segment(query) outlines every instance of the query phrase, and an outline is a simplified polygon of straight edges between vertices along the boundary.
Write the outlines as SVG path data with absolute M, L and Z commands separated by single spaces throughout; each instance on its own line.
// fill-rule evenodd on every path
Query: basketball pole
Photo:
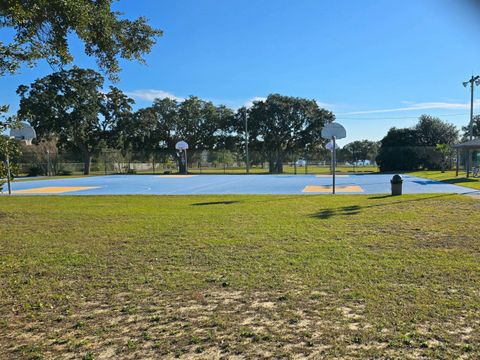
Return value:
M 8 194 L 11 195 L 11 179 L 10 164 L 8 150 L 9 152 L 8 145 L 8 141 L 7 144 L 7 149 L 6 160 L 7 176 L 7 180 Z
M 346 131 L 342 125 L 337 123 L 329 123 L 323 127 L 321 133 L 322 138 L 329 140 L 329 139 L 332 141 L 325 146 L 332 152 L 331 158 L 332 166 L 331 165 L 332 173 L 332 194 L 336 193 L 336 138 L 342 139 L 346 137 Z M 332 148 L 330 149 L 330 144 L 332 144 Z
M 335 136 L 332 136 L 333 147 L 332 152 L 332 180 L 333 184 L 332 189 L 332 194 L 335 194 L 336 180 L 335 174 L 336 170 L 336 140 Z

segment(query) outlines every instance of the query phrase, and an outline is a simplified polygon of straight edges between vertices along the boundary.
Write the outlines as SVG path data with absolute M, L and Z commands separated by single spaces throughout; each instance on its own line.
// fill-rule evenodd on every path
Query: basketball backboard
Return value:
M 36 133 L 32 126 L 26 123 L 21 122 L 19 126 L 10 130 L 10 136 L 17 140 L 25 141 L 28 145 L 31 144 L 32 140 L 36 138 Z
M 333 151 L 334 145 L 332 141 L 328 142 L 326 145 L 326 149 L 330 151 Z M 335 143 L 335 147 L 338 151 L 339 147 L 337 144 L 336 145 Z
M 321 132 L 321 136 L 326 139 L 332 139 L 334 136 L 336 140 L 341 139 L 342 139 L 346 137 L 346 131 L 344 127 L 341 124 L 333 122 L 328 124 L 323 127 Z
M 175 146 L 176 150 L 183 151 L 188 149 L 189 148 L 188 144 L 184 141 L 180 141 L 178 142 L 177 142 Z

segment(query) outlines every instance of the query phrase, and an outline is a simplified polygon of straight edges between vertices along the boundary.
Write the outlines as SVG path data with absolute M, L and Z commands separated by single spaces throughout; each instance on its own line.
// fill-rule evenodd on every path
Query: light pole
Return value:
M 480 76 L 476 76 L 472 75 L 470 79 L 467 81 L 463 82 L 463 86 L 466 87 L 470 84 L 471 94 L 470 112 L 469 133 L 469 140 L 473 140 L 473 118 L 474 96 L 474 87 L 475 85 L 479 86 L 480 84 Z M 467 177 L 468 179 L 470 173 L 471 167 L 471 155 L 470 150 L 468 150 L 467 171 Z
M 224 142 L 223 147 L 222 158 L 224 174 L 226 174 L 226 164 L 225 160 L 226 146 L 227 137 L 224 125 L 222 122 L 222 107 L 219 107 L 218 112 L 219 110 L 219 116 L 220 122 L 219 120 L 220 125 L 222 128 L 222 133 Z
M 48 149 L 46 150 L 47 156 L 47 171 L 46 173 L 47 177 L 50 176 L 50 150 Z
M 246 152 L 246 169 L 247 175 L 249 172 L 249 143 L 248 124 L 248 119 L 246 110 L 244 114 L 245 128 L 245 134 Z

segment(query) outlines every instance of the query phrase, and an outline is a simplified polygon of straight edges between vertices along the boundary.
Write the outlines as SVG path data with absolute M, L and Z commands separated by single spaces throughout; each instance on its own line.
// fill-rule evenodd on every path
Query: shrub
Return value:
M 39 166 L 31 166 L 33 167 L 29 167 L 27 172 L 27 176 L 32 177 L 43 175 L 44 175 L 44 173 L 43 169 Z

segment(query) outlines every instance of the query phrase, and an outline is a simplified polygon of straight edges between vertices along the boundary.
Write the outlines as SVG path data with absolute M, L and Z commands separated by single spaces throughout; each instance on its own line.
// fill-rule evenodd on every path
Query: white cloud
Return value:
M 385 109 L 377 109 L 344 113 L 338 115 L 359 115 L 366 114 L 387 113 L 400 112 L 420 110 L 456 110 L 460 109 L 463 110 L 470 109 L 470 103 L 441 102 L 425 102 L 421 103 L 401 102 L 409 105 L 404 107 Z M 480 105 L 480 100 L 476 100 L 474 105 Z
M 244 102 L 243 107 L 244 105 L 247 109 L 248 108 L 252 107 L 254 102 L 257 101 L 264 101 L 268 98 L 264 97 L 261 97 L 258 96 L 254 97 L 253 97 Z M 322 108 L 330 109 L 334 107 L 335 107 L 335 105 L 327 103 L 322 102 L 317 100 L 315 100 L 318 106 Z
M 264 97 L 254 97 L 249 99 L 242 105 L 245 106 L 246 108 L 250 108 L 252 107 L 254 102 L 257 101 L 264 101 L 268 98 Z
M 125 94 L 137 100 L 153 101 L 156 99 L 160 99 L 169 98 L 180 102 L 185 100 L 186 98 L 178 96 L 166 91 L 157 89 L 136 89 L 138 90 L 129 91 L 125 92 Z M 237 109 L 243 106 L 250 109 L 255 101 L 265 101 L 268 97 L 255 96 L 245 100 L 206 99 L 204 100 L 210 101 L 218 105 L 223 104 L 232 108 Z M 318 101 L 316 101 L 319 107 L 330 109 L 334 108 L 335 105 Z
M 322 108 L 330 110 L 336 107 L 335 106 L 334 104 L 326 103 L 316 100 L 315 100 L 317 104 L 320 108 Z
M 152 101 L 156 99 L 162 99 L 169 98 L 173 100 L 182 101 L 186 98 L 177 96 L 173 94 L 166 91 L 155 89 L 138 89 L 140 90 L 136 90 L 129 92 L 125 92 L 127 95 L 135 99 L 139 99 L 143 100 Z

